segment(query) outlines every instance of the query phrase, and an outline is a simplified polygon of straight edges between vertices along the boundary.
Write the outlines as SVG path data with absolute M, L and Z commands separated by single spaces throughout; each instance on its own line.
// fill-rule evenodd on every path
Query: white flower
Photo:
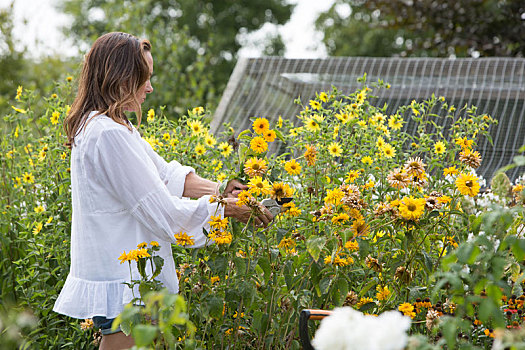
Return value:
M 406 332 L 410 326 L 410 318 L 403 315 L 397 311 L 389 311 L 384 313 L 377 317 L 366 315 L 349 307 L 336 308 L 330 316 L 323 319 L 312 343 L 316 350 L 351 350 L 355 349 L 380 350 L 401 350 L 406 346 L 408 338 Z

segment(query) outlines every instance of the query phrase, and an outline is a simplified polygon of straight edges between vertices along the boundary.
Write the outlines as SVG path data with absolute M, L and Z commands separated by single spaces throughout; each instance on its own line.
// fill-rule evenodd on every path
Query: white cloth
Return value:
M 203 246 L 208 242 L 202 228 L 209 230 L 210 215 L 224 215 L 224 210 L 215 203 L 209 203 L 209 195 L 196 200 L 182 199 L 186 175 L 194 170 L 175 161 L 168 163 L 153 150 L 134 127 L 132 131 L 101 114 L 90 120 L 84 130 L 77 136 L 71 154 L 71 181 L 73 213 L 71 235 L 71 261 L 70 272 L 54 307 L 53 311 L 77 318 L 90 318 L 94 316 L 116 317 L 133 297 L 130 288 L 122 282 L 130 282 L 130 270 L 127 262 L 121 264 L 118 259 L 122 252 L 136 249 L 138 243 L 156 241 L 162 246 L 157 254 L 164 259 L 164 265 L 158 279 L 173 293 L 178 293 L 178 282 L 170 244 L 177 242 L 173 235 L 184 231 L 195 240 L 193 247 Z M 139 279 L 138 269 L 133 268 L 133 279 Z

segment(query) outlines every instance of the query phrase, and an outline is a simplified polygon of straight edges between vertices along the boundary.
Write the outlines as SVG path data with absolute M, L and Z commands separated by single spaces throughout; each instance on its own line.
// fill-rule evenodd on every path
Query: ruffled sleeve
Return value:
M 139 136 L 137 131 L 137 137 L 139 137 L 141 143 L 149 157 L 155 165 L 160 176 L 170 193 L 180 198 L 183 194 L 186 175 L 191 172 L 195 172 L 194 168 L 187 166 L 183 166 L 175 160 L 168 163 L 160 156 L 156 153 L 148 142 Z
M 209 203 L 209 196 L 205 196 L 197 200 L 182 199 L 170 192 L 167 185 L 159 175 L 157 167 L 139 140 L 128 130 L 121 128 L 113 128 L 102 131 L 98 138 L 93 157 L 93 161 L 99 174 L 93 177 L 114 196 L 119 199 L 128 211 L 145 227 L 161 240 L 176 243 L 174 235 L 180 232 L 185 232 L 193 238 L 196 247 L 206 244 L 207 238 L 202 229 L 209 230 L 210 215 L 223 215 L 223 208 L 218 207 L 217 203 Z M 170 178 L 168 184 L 172 182 L 174 187 L 180 186 L 182 174 L 186 175 L 184 167 L 175 165 L 165 170 L 165 178 Z

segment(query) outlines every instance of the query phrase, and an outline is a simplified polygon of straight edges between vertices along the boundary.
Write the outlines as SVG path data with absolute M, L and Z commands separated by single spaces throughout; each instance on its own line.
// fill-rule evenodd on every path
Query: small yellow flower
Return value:
M 250 143 L 250 147 L 253 151 L 257 153 L 257 154 L 265 152 L 267 150 L 268 146 L 267 142 L 261 137 L 259 136 L 257 136 L 253 138 Z
M 147 113 L 147 122 L 150 123 L 154 121 L 155 117 L 155 113 L 154 109 L 149 109 Z
M 53 93 L 51 96 L 51 99 L 55 99 L 58 98 L 57 94 Z
M 312 108 L 312 109 L 317 110 L 319 110 L 321 106 L 321 105 L 318 101 L 312 100 L 310 100 L 309 103 Z
M 197 155 L 200 156 L 204 155 L 206 153 L 206 149 L 204 145 L 198 144 L 195 148 L 195 150 L 194 150 Z
M 217 245 L 227 244 L 231 243 L 233 238 L 232 234 L 228 231 L 226 231 L 214 230 L 209 236 L 210 239 L 214 241 Z
M 351 240 L 346 242 L 344 247 L 350 251 L 351 252 L 358 251 L 359 249 L 359 245 L 357 241 L 356 241 Z
M 328 146 L 328 150 L 331 156 L 333 157 L 337 157 L 341 155 L 342 153 L 342 148 L 337 142 L 333 142 Z
M 458 190 L 461 194 L 470 196 L 474 197 L 478 194 L 480 189 L 480 185 L 476 176 L 469 174 L 462 173 L 457 178 L 455 183 Z
M 11 106 L 15 111 L 22 114 L 26 114 L 28 112 L 24 109 L 22 109 L 12 106 Z
M 446 148 L 445 144 L 441 141 L 435 143 L 434 148 L 436 154 L 440 155 L 446 152 Z
M 263 134 L 267 131 L 268 131 L 270 127 L 269 122 L 266 118 L 257 118 L 253 123 L 252 127 L 253 127 L 255 133 L 259 134 Z
M 291 160 L 285 163 L 285 169 L 289 175 L 299 175 L 301 172 L 302 167 L 301 166 L 295 159 L 291 159 Z
M 281 116 L 279 115 L 278 121 L 277 124 L 277 128 L 282 128 L 283 124 L 283 120 Z
M 309 117 L 305 119 L 304 123 L 307 130 L 311 132 L 315 132 L 320 130 L 320 126 L 318 122 L 315 118 L 311 117 Z
M 272 190 L 272 188 L 268 181 L 269 180 L 262 180 L 261 176 L 256 176 L 252 178 L 251 178 L 248 184 L 249 191 L 253 194 L 258 195 L 260 194 L 267 195 L 271 194 Z
M 150 244 L 152 247 L 158 247 L 159 245 L 160 244 L 156 241 L 151 241 Z
M 211 220 L 208 223 L 212 229 L 221 230 L 223 230 L 227 228 L 228 224 L 228 218 L 221 218 L 221 216 L 212 216 L 214 215 L 210 216 Z
M 218 147 L 218 148 L 221 152 L 221 156 L 222 155 L 225 157 L 229 156 L 232 152 L 233 151 L 233 147 L 229 144 L 226 142 L 221 142 Z
M 34 183 L 34 176 L 30 173 L 25 172 L 22 176 L 23 181 L 26 183 Z
M 147 247 L 147 242 L 141 242 L 143 243 L 139 243 L 137 246 L 138 249 L 141 249 Z
M 456 169 L 456 166 L 450 166 L 452 167 L 445 168 L 443 171 L 443 173 L 445 176 L 450 175 L 457 175 L 458 173 L 458 169 Z
M 67 76 L 66 79 L 67 82 L 71 82 L 73 79 L 73 77 L 69 76 Z
M 383 155 L 387 158 L 392 158 L 396 155 L 396 151 L 394 147 L 391 145 L 387 143 L 385 143 L 383 147 L 381 149 L 383 153 Z
M 187 232 L 181 232 L 179 233 L 174 235 L 174 236 L 176 240 L 176 244 L 183 246 L 192 245 L 195 243 L 193 239 L 191 238 L 194 236 L 189 236 L 185 233 Z
M 325 92 L 321 92 L 319 95 L 319 99 L 324 102 L 327 102 L 328 98 L 328 96 Z
M 217 142 L 213 135 L 208 134 L 205 138 L 205 143 L 209 148 L 213 148 Z
M 42 206 L 40 205 L 34 208 L 34 212 L 38 214 L 44 212 L 45 210 L 46 209 Z
M 18 100 L 20 100 L 21 94 L 22 96 L 23 88 L 23 87 L 19 85 L 17 88 L 15 99 Z
M 361 161 L 364 164 L 371 165 L 373 163 L 373 159 L 369 156 L 366 156 L 362 158 Z
M 187 125 L 191 131 L 192 132 L 192 136 L 195 136 L 199 135 L 204 132 L 204 128 L 202 124 L 199 120 L 188 120 L 187 123 Z
M 119 256 L 118 260 L 120 260 L 120 264 L 121 264 L 127 261 L 130 261 L 131 259 L 130 255 L 125 251 Z
M 211 283 L 213 284 L 220 281 L 220 277 L 218 276 L 212 276 L 210 279 Z
M 54 111 L 52 114 L 52 116 L 50 118 L 51 123 L 54 125 L 58 124 L 59 119 L 60 115 L 61 114 L 57 111 Z
M 198 115 L 202 114 L 203 112 L 204 114 L 204 108 L 200 106 L 198 107 L 196 107 L 192 109 L 192 113 Z
M 46 224 L 50 224 L 53 220 L 53 216 L 50 216 L 46 222 Z
M 167 132 L 163 134 L 162 139 L 168 141 L 166 140 L 170 140 L 170 136 L 171 137 L 169 133 Z
M 276 134 L 274 130 L 268 130 L 263 133 L 263 138 L 264 136 L 265 141 L 269 142 L 273 142 L 275 140 L 276 136 Z
M 43 224 L 41 222 L 37 222 L 34 227 L 32 232 L 33 232 L 34 236 L 35 235 L 41 232 L 42 228 L 43 228 Z
M 414 318 L 416 315 L 414 311 L 414 307 L 412 304 L 408 303 L 402 303 L 398 308 L 398 310 L 404 314 L 406 316 L 410 316 L 408 317 Z

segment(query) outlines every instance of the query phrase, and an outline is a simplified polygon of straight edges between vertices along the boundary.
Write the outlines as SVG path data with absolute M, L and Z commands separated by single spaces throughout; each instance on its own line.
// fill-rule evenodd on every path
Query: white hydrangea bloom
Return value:
M 406 346 L 408 338 L 406 331 L 409 329 L 411 320 L 397 311 L 389 311 L 384 313 L 377 317 L 369 315 L 364 315 L 360 312 L 348 307 L 334 309 L 332 315 L 323 319 L 312 343 L 316 350 L 351 350 L 355 349 L 382 350 L 401 350 Z

